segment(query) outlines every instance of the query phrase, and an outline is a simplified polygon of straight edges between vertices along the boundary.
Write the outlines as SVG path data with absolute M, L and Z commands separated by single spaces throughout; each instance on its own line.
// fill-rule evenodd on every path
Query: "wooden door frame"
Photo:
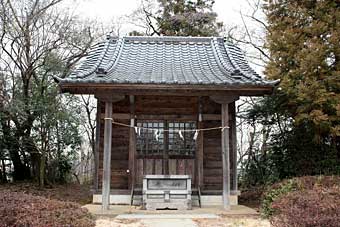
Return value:
M 165 176 L 170 174 L 169 165 L 169 160 L 172 159 L 180 160 L 181 159 L 190 159 L 194 160 L 194 172 L 192 177 L 196 180 L 192 182 L 196 185 L 198 184 L 198 172 L 197 174 L 198 169 L 196 161 L 200 149 L 196 140 L 195 144 L 195 148 L 194 155 L 189 157 L 187 156 L 175 155 L 171 156 L 168 151 L 169 145 L 169 136 L 168 132 L 164 132 L 164 147 L 163 151 L 161 155 L 146 155 L 144 156 L 138 155 L 137 146 L 137 139 L 135 139 L 135 149 L 136 155 L 133 157 L 135 158 L 134 163 L 137 163 L 137 159 L 143 159 L 143 163 L 145 164 L 144 160 L 149 159 L 163 159 L 163 165 L 162 172 Z M 139 118 L 135 119 L 135 124 L 142 122 L 162 122 L 164 126 L 164 129 L 168 129 L 168 126 L 171 121 L 176 122 L 186 123 L 189 122 L 194 122 L 195 124 L 196 129 L 198 129 L 199 125 L 198 124 L 200 123 L 196 120 L 187 120 L 174 118 L 174 119 L 137 119 Z M 135 167 L 135 171 L 138 171 L 137 167 Z

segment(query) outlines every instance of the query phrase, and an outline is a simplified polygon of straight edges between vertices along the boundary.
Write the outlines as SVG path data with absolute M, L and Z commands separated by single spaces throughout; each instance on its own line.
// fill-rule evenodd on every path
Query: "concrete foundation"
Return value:
M 223 202 L 222 195 L 202 195 L 201 198 L 201 202 L 202 206 L 222 206 L 223 204 Z M 230 205 L 238 205 L 238 195 L 230 195 L 229 200 L 230 198 Z M 192 202 L 195 203 L 192 205 L 198 206 L 198 201 L 196 200 Z
M 201 205 L 204 206 L 219 206 L 223 205 L 222 195 L 202 195 L 201 198 Z M 112 195 L 111 193 L 110 198 L 110 204 L 117 205 L 130 205 L 131 198 L 130 195 L 123 195 L 125 194 L 117 195 Z M 100 194 L 94 194 L 93 197 L 93 203 L 96 204 L 101 204 L 102 202 L 102 195 Z M 235 195 L 230 195 L 230 205 L 238 205 L 238 196 L 237 194 Z M 199 206 L 198 201 L 195 196 L 192 196 L 192 200 L 193 206 Z M 137 205 L 142 205 L 135 200 L 134 204 Z M 140 196 L 140 200 L 141 202 L 141 198 Z
M 177 211 L 179 210 L 158 210 L 154 211 L 142 210 L 140 206 L 118 205 L 111 205 L 109 210 L 102 210 L 101 204 L 90 204 L 83 206 L 88 209 L 90 213 L 96 216 L 114 217 L 118 215 L 126 215 L 130 214 L 135 215 L 139 214 L 146 215 L 157 215 L 161 214 L 172 215 L 174 219 L 180 217 L 177 215 L 195 215 L 196 218 L 204 214 L 204 218 L 208 218 L 207 215 L 244 215 L 257 216 L 259 215 L 257 211 L 248 207 L 240 205 L 235 205 L 237 206 L 232 205 L 230 210 L 224 210 L 222 206 L 204 206 L 201 208 L 195 207 L 191 210 Z M 192 216 L 189 218 L 193 218 Z

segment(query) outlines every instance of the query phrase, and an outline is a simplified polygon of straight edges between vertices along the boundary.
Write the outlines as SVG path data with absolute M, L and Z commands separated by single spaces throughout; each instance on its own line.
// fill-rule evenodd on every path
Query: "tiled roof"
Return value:
M 111 84 L 162 84 L 213 85 L 273 85 L 278 81 L 267 81 L 263 79 L 252 69 L 248 65 L 240 48 L 232 44 L 227 42 L 221 37 L 123 37 L 121 38 L 109 37 L 105 41 L 97 44 L 90 52 L 88 56 L 77 69 L 72 72 L 66 79 L 55 78 L 61 84 L 78 83 Z

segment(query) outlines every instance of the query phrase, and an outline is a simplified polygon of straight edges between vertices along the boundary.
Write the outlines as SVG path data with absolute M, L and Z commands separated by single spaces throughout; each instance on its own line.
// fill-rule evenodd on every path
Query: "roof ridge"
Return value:
M 127 41 L 155 42 L 209 42 L 213 39 L 215 38 L 224 40 L 224 37 L 204 37 L 186 36 L 124 36 L 123 38 Z
M 216 55 L 213 43 L 213 38 L 210 42 L 211 48 L 212 46 L 211 50 L 212 48 L 214 58 L 217 62 L 217 64 L 222 73 L 222 74 L 226 73 L 224 69 L 222 68 L 221 67 L 218 62 L 218 58 L 217 60 Z M 211 62 L 208 61 L 208 65 L 211 70 L 213 76 L 220 81 L 223 81 L 214 71 L 212 68 L 212 66 Z M 214 80 L 211 81 L 214 83 L 216 83 L 216 81 Z
M 115 48 L 113 55 L 114 59 L 112 59 L 111 64 L 107 66 L 106 65 L 105 72 L 108 73 L 114 69 L 118 62 L 120 58 L 122 51 L 124 47 L 124 42 L 125 44 L 124 38 L 116 40 L 117 44 L 117 46 Z M 108 40 L 109 43 L 112 40 Z
M 246 78 L 254 80 L 258 79 L 262 79 L 261 78 L 248 64 L 249 64 L 246 60 L 244 54 L 242 53 L 242 49 L 235 45 L 236 44 L 228 43 L 226 46 L 225 42 L 223 45 L 229 59 L 232 64 L 232 65 L 237 69 L 233 72 L 238 73 L 236 70 L 237 70 L 243 74 L 243 76 L 248 77 Z M 248 72 L 242 69 L 239 63 L 235 58 L 236 57 L 229 47 L 229 46 L 238 49 L 240 52 L 239 57 L 241 61 L 245 62 L 248 69 L 249 70 L 254 74 L 256 75 L 255 79 L 254 76 L 249 74 Z
M 109 46 L 108 42 L 103 41 L 101 42 L 100 42 L 95 45 L 97 47 L 92 51 L 100 54 L 98 54 L 97 58 L 99 58 L 99 62 L 93 65 L 88 69 L 83 71 L 78 72 L 79 74 L 75 77 L 78 78 L 84 78 L 93 73 L 97 70 L 98 67 L 101 63 L 103 58 L 106 54 L 107 50 L 108 50 Z M 85 60 L 84 62 L 88 61 L 91 56 L 92 55 L 88 55 Z M 74 71 L 77 72 L 78 69 Z M 72 72 L 71 74 L 73 74 Z M 101 52 L 103 53 L 100 53 Z
M 218 42 L 220 40 L 215 40 L 215 43 L 214 41 L 213 46 L 215 50 L 219 61 L 222 66 L 227 72 L 233 74 L 235 70 L 230 67 L 230 64 L 229 64 L 225 61 L 225 57 L 224 59 L 221 52 L 221 49 Z M 224 47 L 224 42 L 222 44 Z M 234 66 L 233 63 L 232 66 Z M 228 54 L 227 55 L 228 57 Z
M 211 44 L 213 52 L 215 59 L 217 62 L 218 66 L 225 76 L 226 75 L 233 73 L 233 72 L 228 70 L 224 65 L 220 58 L 220 53 L 218 53 L 218 47 L 216 47 L 218 40 L 219 39 L 213 39 L 212 41 L 211 39 Z M 225 83 L 225 81 L 227 80 L 223 79 L 223 83 Z

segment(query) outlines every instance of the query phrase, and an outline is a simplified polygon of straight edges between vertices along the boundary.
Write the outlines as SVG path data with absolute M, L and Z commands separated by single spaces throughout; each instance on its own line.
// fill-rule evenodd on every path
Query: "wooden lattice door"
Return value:
M 195 165 L 196 142 L 194 137 L 196 126 L 196 122 L 190 122 L 168 121 L 162 120 L 158 121 L 141 121 L 137 123 L 138 128 L 137 132 L 136 147 L 137 152 L 136 169 L 136 185 L 139 186 L 142 184 L 142 179 L 144 175 L 180 175 L 184 174 L 191 175 L 192 179 L 192 182 L 196 182 Z

